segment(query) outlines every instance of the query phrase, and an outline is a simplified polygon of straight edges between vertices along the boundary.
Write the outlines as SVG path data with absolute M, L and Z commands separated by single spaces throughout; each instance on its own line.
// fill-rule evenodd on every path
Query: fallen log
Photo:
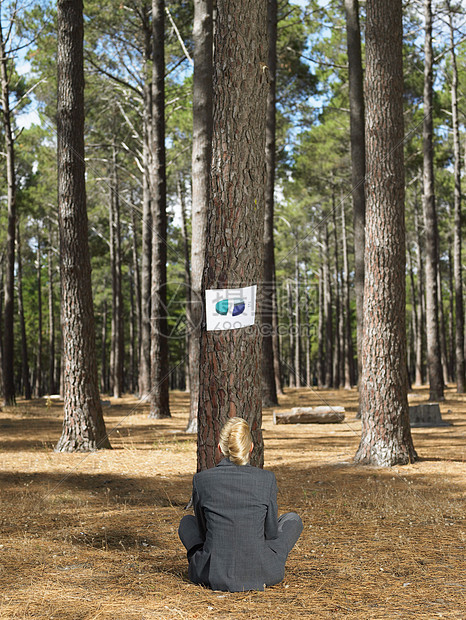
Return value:
M 314 423 L 321 424 L 342 423 L 345 417 L 344 407 L 338 406 L 333 407 L 329 406 L 320 406 L 316 407 L 295 407 L 288 411 L 284 411 L 280 412 L 276 411 L 273 412 L 273 424 L 310 424 Z

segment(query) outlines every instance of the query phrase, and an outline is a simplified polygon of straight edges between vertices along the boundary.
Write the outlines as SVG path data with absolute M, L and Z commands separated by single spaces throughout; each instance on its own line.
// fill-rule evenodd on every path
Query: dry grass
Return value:
M 351 461 L 358 445 L 359 422 L 354 419 L 358 395 L 353 391 L 321 392 L 290 389 L 280 402 L 283 408 L 300 404 L 345 404 L 348 422 L 338 425 L 273 426 L 271 410 L 264 411 L 265 461 L 278 478 L 280 511 L 295 509 L 306 523 L 303 535 L 288 559 L 285 582 L 262 593 L 218 593 L 188 583 L 186 557 L 177 536 L 177 526 L 190 495 L 191 480 L 195 467 L 195 439 L 183 433 L 187 421 L 188 395 L 172 393 L 172 420 L 152 422 L 147 418 L 147 408 L 129 397 L 115 402 L 104 410 L 114 450 L 88 454 L 57 454 L 51 451 L 61 432 L 61 406 L 44 402 L 23 403 L 0 413 L 0 618 L 135 620 L 158 618 L 265 618 L 269 620 L 289 618 L 466 618 L 464 516 L 466 398 L 449 389 L 441 414 L 454 426 L 412 430 L 420 461 L 412 465 L 388 470 L 356 466 Z M 427 399 L 426 390 L 416 390 L 413 403 Z

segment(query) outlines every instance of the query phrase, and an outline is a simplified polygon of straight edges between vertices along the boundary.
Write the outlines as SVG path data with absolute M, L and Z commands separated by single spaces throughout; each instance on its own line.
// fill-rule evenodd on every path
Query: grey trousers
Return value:
M 278 538 L 267 541 L 269 545 L 285 559 L 288 555 L 296 543 L 303 529 L 303 524 L 299 514 L 292 512 L 281 515 L 278 519 Z M 178 532 L 181 541 L 187 550 L 188 561 L 195 552 L 203 546 L 204 540 L 199 530 L 196 517 L 192 515 L 185 515 L 181 520 Z

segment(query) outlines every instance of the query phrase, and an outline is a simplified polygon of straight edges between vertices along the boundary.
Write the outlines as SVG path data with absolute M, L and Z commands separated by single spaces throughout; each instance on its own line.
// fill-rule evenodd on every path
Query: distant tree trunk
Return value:
M 7 194 L 6 269 L 4 288 L 3 335 L 3 393 L 5 405 L 15 405 L 14 364 L 14 275 L 15 253 L 16 207 L 16 187 L 14 141 L 10 105 L 10 94 L 9 87 L 11 77 L 8 73 L 8 64 L 9 60 L 6 50 L 2 24 L 0 22 L 0 42 L 1 94 L 3 129 L 5 145 Z
M 153 62 L 152 85 L 152 139 L 150 180 L 151 184 L 152 212 L 152 254 L 151 325 L 151 373 L 150 412 L 149 417 L 157 419 L 171 417 L 169 406 L 169 368 L 167 314 L 167 233 L 166 188 L 165 127 L 165 94 L 164 15 L 165 5 L 164 0 L 152 0 L 153 46 L 152 54 Z
M 267 84 L 267 5 L 253 0 L 218 0 L 217 7 L 214 71 L 214 122 L 212 160 L 212 180 L 207 223 L 207 237 L 203 289 L 234 288 L 259 284 L 263 276 L 262 249 L 264 218 L 265 155 L 265 139 Z M 263 466 L 261 360 L 260 314 L 256 312 L 256 324 L 250 327 L 223 331 L 202 331 L 201 340 L 200 387 L 198 445 L 198 469 L 213 467 L 220 428 L 229 416 L 244 417 L 250 425 L 254 443 L 251 463 L 256 466 Z M 258 302 L 262 299 L 259 289 Z
M 461 174 L 461 163 L 460 140 L 458 110 L 458 71 L 456 57 L 452 11 L 449 0 L 447 0 L 447 5 L 449 17 L 452 75 L 451 95 L 453 140 L 454 174 L 454 239 L 453 248 L 455 292 L 455 357 L 457 393 L 465 393 L 465 362 L 464 339 L 465 335 L 464 324 L 464 308 L 462 274 L 462 237 Z
M 417 323 L 418 319 L 417 312 L 417 306 L 418 308 L 417 300 L 413 266 L 410 247 L 407 249 L 408 271 L 410 278 L 411 300 L 412 309 L 411 314 L 412 338 L 413 360 L 414 360 L 412 364 L 408 363 L 408 368 L 414 371 L 411 376 L 417 377 L 418 373 L 416 351 L 417 353 L 418 345 L 417 339 L 419 335 L 419 331 Z M 408 347 L 408 358 L 410 353 Z
M 301 366 L 301 328 L 300 285 L 299 257 L 298 252 L 299 248 L 298 241 L 296 241 L 295 256 L 295 295 L 294 301 L 295 331 L 294 367 L 295 369 L 295 387 L 300 388 L 301 386 L 302 371 Z
M 143 87 L 143 175 L 142 182 L 143 194 L 141 272 L 141 317 L 140 352 L 138 382 L 139 398 L 146 399 L 150 393 L 151 385 L 150 367 L 151 361 L 150 351 L 151 347 L 151 286 L 152 238 L 152 224 L 150 186 L 150 160 L 152 100 L 152 82 L 149 69 L 152 52 L 152 31 L 149 17 L 150 11 L 150 3 L 145 1 L 143 13 L 145 17 L 144 30 L 143 70 L 145 77 Z
M 277 395 L 283 395 L 282 377 L 280 359 L 280 340 L 278 330 L 278 294 L 276 280 L 275 269 L 274 271 L 273 280 L 274 278 L 272 304 L 272 340 L 273 352 L 274 372 L 276 391 Z
M 62 305 L 63 358 L 64 374 L 64 416 L 63 433 L 56 447 L 57 451 L 85 451 L 111 447 L 107 436 L 98 389 L 90 260 L 88 242 L 88 226 L 86 204 L 84 156 L 84 96 L 83 51 L 83 8 L 80 0 L 57 0 L 58 44 L 57 62 L 58 72 L 57 148 L 58 162 L 58 192 Z
M 123 391 L 124 334 L 123 325 L 122 271 L 121 266 L 121 237 L 120 214 L 119 182 L 117 171 L 117 157 L 115 144 L 112 148 L 112 178 L 110 192 L 110 204 L 109 208 L 110 214 L 109 222 L 110 226 L 110 255 L 112 279 L 112 322 L 111 345 L 112 350 L 111 377 L 111 384 L 114 398 L 120 398 Z
M 269 90 L 267 100 L 266 140 L 266 178 L 264 224 L 264 254 L 263 263 L 264 267 L 263 286 L 262 319 L 262 398 L 264 406 L 270 407 L 278 404 L 274 368 L 273 325 L 273 318 L 274 306 L 273 302 L 275 281 L 274 276 L 275 267 L 274 256 L 274 238 L 273 234 L 274 218 L 274 208 L 276 131 L 276 98 L 277 32 L 277 0 L 268 0 L 268 37 L 269 41 L 268 60 Z
M 455 335 L 454 320 L 455 314 L 454 291 L 453 258 L 451 248 L 451 238 L 449 238 L 448 257 L 448 282 L 449 286 L 448 305 L 449 312 L 448 313 L 448 346 L 447 350 L 448 368 L 448 373 L 449 381 L 453 383 L 456 379 L 455 366 Z
M 335 196 L 332 192 L 332 215 L 334 235 L 334 271 L 335 293 L 335 342 L 333 360 L 333 386 L 339 389 L 341 381 L 341 352 L 342 348 L 341 343 L 342 326 L 340 284 L 339 261 L 337 225 L 336 212 Z
M 425 297 L 424 282 L 424 270 L 422 260 L 422 253 L 421 249 L 419 224 L 417 212 L 417 200 L 415 200 L 414 207 L 415 244 L 416 250 L 416 269 L 418 277 L 417 288 L 417 302 L 416 306 L 417 322 L 417 328 L 415 364 L 416 371 L 415 376 L 415 385 L 419 386 L 423 384 L 424 376 L 423 358 L 425 325 L 425 310 L 424 301 Z
M 39 399 L 42 395 L 42 355 L 43 341 L 42 334 L 43 324 L 42 301 L 42 288 L 41 265 L 41 244 L 40 233 L 38 233 L 37 238 L 36 263 L 37 293 L 37 297 L 38 311 L 37 315 L 38 321 L 37 346 L 36 369 L 35 396 Z
M 344 201 L 342 199 L 341 204 L 342 234 L 343 251 L 344 291 L 345 319 L 345 343 L 344 382 L 344 387 L 349 388 L 355 384 L 354 369 L 354 356 L 352 336 L 351 325 L 350 290 L 350 283 L 348 257 Z
M 322 243 L 319 243 L 319 255 L 320 259 L 319 274 L 318 299 L 318 357 L 317 364 L 318 386 L 323 388 L 325 385 L 325 328 L 324 305 L 325 301 L 324 296 L 324 275 L 322 253 Z
M 334 385 L 333 380 L 333 328 L 332 303 L 332 298 L 330 278 L 329 255 L 329 236 L 327 223 L 326 221 L 324 226 L 323 247 L 323 286 L 324 306 L 325 328 L 325 378 L 324 383 L 325 387 L 331 387 Z
M 49 334 L 48 332 L 49 339 L 48 343 L 49 355 L 48 388 L 49 394 L 56 394 L 55 371 L 55 323 L 54 300 L 53 254 L 53 239 L 52 228 L 50 225 L 49 232 L 48 263 L 48 296 Z
M 107 358 L 107 302 L 105 299 L 102 303 L 102 332 L 101 337 L 102 341 L 101 350 L 101 388 L 104 393 L 108 393 L 109 390 Z
M 141 279 L 138 255 L 138 243 L 137 224 L 135 211 L 134 207 L 131 211 L 131 226 L 133 234 L 132 243 L 132 267 L 134 283 L 134 287 L 136 323 L 134 330 L 134 336 L 137 341 L 133 355 L 133 361 L 132 372 L 133 378 L 132 389 L 135 393 L 138 389 L 138 371 L 142 347 L 142 308 L 141 285 Z
M 354 284 L 356 301 L 358 371 L 358 377 L 361 377 L 361 356 L 363 329 L 364 285 L 365 210 L 365 187 L 364 183 L 366 166 L 363 79 L 360 26 L 359 21 L 359 0 L 345 0 L 346 21 L 347 29 L 347 44 L 349 68 L 350 133 L 352 170 L 354 244 L 355 266 Z
M 304 286 L 305 304 L 304 308 L 305 316 L 305 331 L 304 344 L 306 368 L 306 387 L 312 387 L 311 359 L 310 353 L 311 345 L 310 322 L 310 315 L 309 292 L 307 272 L 307 268 L 305 268 L 304 273 Z
M 194 49 L 193 98 L 193 137 L 192 160 L 192 211 L 191 218 L 192 232 L 191 255 L 191 300 L 188 325 L 190 330 L 189 347 L 190 389 L 190 414 L 186 432 L 196 433 L 198 426 L 199 391 L 200 343 L 202 312 L 201 294 L 202 276 L 204 267 L 205 241 L 207 222 L 207 208 L 210 198 L 210 172 L 212 153 L 212 78 L 213 28 L 212 0 L 194 0 L 194 25 L 193 29 Z
M 190 256 L 190 249 L 187 231 L 187 219 L 184 189 L 182 186 L 182 180 L 179 175 L 177 179 L 177 188 L 178 198 L 181 209 L 181 230 L 183 242 L 184 256 L 184 280 L 187 312 L 188 316 L 187 317 L 188 320 L 186 325 L 185 340 L 186 353 L 185 358 L 185 390 L 189 392 L 190 380 L 189 351 L 190 330 L 189 327 L 189 310 L 191 298 L 191 279 Z
M 286 289 L 287 293 L 288 314 L 289 326 L 288 332 L 289 338 L 289 356 L 288 367 L 289 387 L 292 388 L 296 387 L 295 350 L 296 344 L 295 337 L 295 333 L 293 305 L 293 299 L 291 287 L 291 283 L 287 281 Z
M 32 396 L 29 375 L 29 371 L 28 354 L 26 332 L 23 299 L 22 276 L 22 266 L 21 245 L 19 225 L 17 221 L 16 241 L 17 249 L 17 282 L 18 312 L 20 324 L 21 342 L 22 381 L 24 397 L 26 400 L 30 400 Z
M 424 0 L 425 20 L 425 43 L 424 98 L 423 143 L 423 204 L 425 228 L 426 279 L 425 283 L 426 293 L 426 324 L 427 346 L 427 362 L 430 390 L 429 400 L 435 401 L 444 400 L 444 387 L 441 357 L 439 326 L 439 298 L 437 278 L 438 254 L 438 230 L 434 188 L 433 147 L 433 63 L 432 40 L 432 15 L 431 0 Z
M 405 302 L 405 234 L 404 211 L 404 162 L 402 145 L 404 136 L 403 119 L 402 0 L 368 0 L 366 5 L 367 15 L 366 38 L 366 78 L 365 83 L 366 105 L 367 200 L 366 221 L 364 312 L 364 326 L 362 376 L 360 384 L 362 429 L 361 440 L 355 459 L 359 463 L 381 466 L 411 463 L 416 457 L 409 424 L 407 392 Z
M 440 346 L 443 377 L 443 381 L 445 385 L 448 383 L 448 369 L 447 348 L 446 327 L 444 313 L 442 288 L 440 272 L 440 266 L 437 267 L 437 279 L 439 318 L 439 326 Z

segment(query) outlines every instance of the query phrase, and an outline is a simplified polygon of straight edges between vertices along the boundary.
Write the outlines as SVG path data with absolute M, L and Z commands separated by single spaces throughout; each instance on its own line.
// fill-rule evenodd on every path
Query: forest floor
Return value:
M 466 537 L 465 526 L 466 452 L 466 396 L 458 396 L 451 386 L 441 407 L 442 416 L 451 426 L 412 429 L 419 460 L 413 465 L 388 469 L 359 466 L 352 462 L 359 442 L 360 422 L 355 419 L 358 394 L 354 391 L 288 390 L 280 400 L 280 410 L 299 405 L 342 404 L 347 410 L 345 423 L 331 425 L 273 425 L 272 410 L 264 410 L 265 467 L 274 471 L 279 484 L 279 511 L 296 510 L 304 520 L 304 531 L 287 562 L 285 581 L 262 592 L 228 593 L 210 591 L 188 582 L 186 557 L 176 531 L 190 496 L 192 476 L 196 466 L 195 437 L 184 433 L 188 415 L 188 394 L 177 392 L 171 394 L 172 419 L 160 421 L 148 420 L 148 407 L 133 398 L 111 399 L 104 412 L 113 449 L 89 454 L 63 454 L 52 452 L 61 432 L 62 407 L 43 398 L 0 411 L 0 619 L 145 620 L 156 618 L 240 619 L 339 618 L 466 619 Z M 427 390 L 416 388 L 410 398 L 411 405 L 428 400 Z

